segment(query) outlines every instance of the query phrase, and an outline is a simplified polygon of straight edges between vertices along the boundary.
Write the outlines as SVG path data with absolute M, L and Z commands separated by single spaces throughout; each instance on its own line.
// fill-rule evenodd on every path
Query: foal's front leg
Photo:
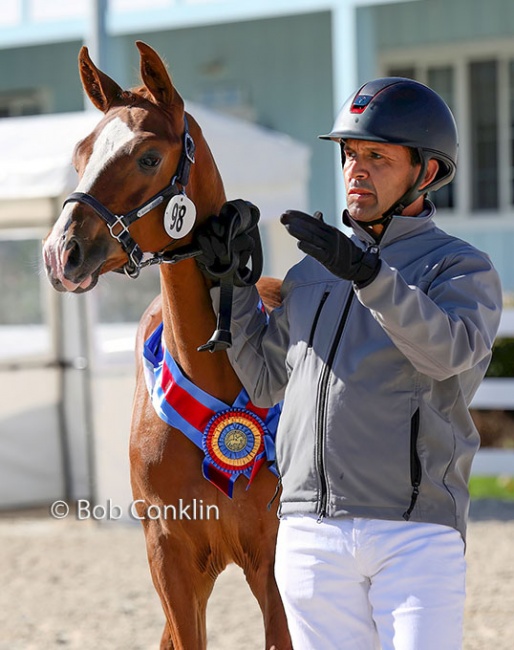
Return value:
M 215 576 L 201 565 L 194 548 L 185 536 L 181 541 L 175 534 L 171 537 L 163 532 L 159 522 L 154 521 L 145 523 L 145 536 L 152 580 L 160 598 L 166 618 L 166 624 L 161 640 L 160 650 L 205 650 L 207 646 L 206 617 L 207 602 L 214 586 Z
M 261 562 L 257 568 L 248 562 L 243 568 L 249 585 L 260 606 L 262 612 L 265 631 L 265 650 L 292 650 L 292 646 L 283 605 L 275 580 L 273 563 Z
M 266 470 L 262 468 L 248 492 L 241 483 L 238 487 L 238 499 L 243 500 L 245 516 L 237 518 L 238 546 L 234 556 L 235 562 L 243 569 L 248 583 L 259 604 L 263 617 L 265 632 L 265 650 L 293 650 L 287 623 L 285 612 L 275 579 L 274 570 L 276 538 L 278 527 L 277 502 L 268 510 L 267 503 L 272 498 L 276 483 L 276 478 Z

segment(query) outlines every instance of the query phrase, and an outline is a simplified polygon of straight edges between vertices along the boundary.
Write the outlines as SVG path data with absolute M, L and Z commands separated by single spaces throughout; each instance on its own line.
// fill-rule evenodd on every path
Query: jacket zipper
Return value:
M 325 291 L 318 306 L 316 313 L 314 317 L 308 341 L 308 348 L 312 348 L 314 336 L 317 325 L 321 312 L 330 292 L 329 291 Z
M 420 412 L 419 414 L 419 407 L 414 413 L 411 419 L 410 446 L 410 470 L 412 491 L 410 504 L 408 508 L 403 514 L 403 518 L 407 521 L 409 520 L 416 503 L 419 493 L 419 487 L 421 482 L 422 472 L 421 464 L 417 449 L 417 444 L 419 432 Z
M 324 438 L 326 422 L 326 413 L 329 391 L 328 387 L 332 366 L 340 339 L 344 330 L 353 298 L 354 294 L 352 289 L 345 305 L 342 316 L 325 365 L 324 364 L 318 385 L 317 402 L 318 407 L 317 412 L 316 439 L 317 446 L 316 457 L 318 474 L 320 481 L 320 496 L 318 510 L 318 523 L 322 520 L 326 514 L 328 483 L 326 473 L 324 453 Z
M 278 464 L 278 460 L 275 454 L 275 466 L 278 476 L 276 487 L 274 493 L 271 498 L 267 505 L 267 510 L 270 511 L 273 504 L 280 492 L 282 485 L 282 478 Z M 278 510 L 277 515 L 280 514 Z M 280 510 L 280 503 L 279 508 Z
M 281 488 L 282 483 L 282 479 L 280 475 L 278 478 L 276 487 L 274 493 L 271 498 L 267 505 L 267 511 L 270 511 L 274 502 L 278 496 Z

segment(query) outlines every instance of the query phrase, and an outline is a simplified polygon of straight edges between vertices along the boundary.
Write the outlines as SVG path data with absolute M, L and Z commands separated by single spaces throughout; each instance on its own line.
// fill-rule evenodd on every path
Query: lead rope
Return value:
M 208 351 L 213 352 L 226 350 L 232 346 L 232 340 L 230 328 L 231 322 L 233 295 L 233 286 L 234 274 L 222 276 L 220 280 L 220 294 L 219 309 L 217 319 L 216 329 L 210 339 L 204 344 L 197 348 L 199 352 Z
M 207 274 L 212 278 L 219 281 L 220 291 L 220 298 L 216 329 L 209 340 L 198 348 L 198 351 L 208 351 L 213 352 L 226 350 L 232 346 L 232 339 L 230 329 L 232 313 L 233 291 L 234 285 L 245 287 L 255 284 L 262 273 L 263 261 L 262 247 L 258 228 L 259 212 L 258 208 L 249 202 L 237 199 L 225 203 L 221 208 L 219 218 L 225 228 L 226 255 L 221 259 L 215 260 L 214 264 L 206 268 Z M 248 267 L 240 268 L 240 255 L 232 246 L 235 238 L 244 233 L 248 235 L 253 239 L 253 250 L 250 257 L 252 265 L 250 270 Z

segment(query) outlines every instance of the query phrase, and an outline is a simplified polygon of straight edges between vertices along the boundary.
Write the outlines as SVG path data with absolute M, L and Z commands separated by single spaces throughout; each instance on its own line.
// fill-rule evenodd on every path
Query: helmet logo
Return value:
M 352 113 L 358 113 L 358 114 L 362 113 L 374 97 L 371 95 L 366 95 L 357 95 L 352 104 L 350 111 Z

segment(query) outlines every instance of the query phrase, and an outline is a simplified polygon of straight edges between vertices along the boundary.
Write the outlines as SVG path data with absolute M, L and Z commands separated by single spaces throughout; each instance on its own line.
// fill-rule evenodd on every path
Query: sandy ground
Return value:
M 158 648 L 163 622 L 163 615 L 148 573 L 142 532 L 137 524 L 100 524 L 72 519 L 55 521 L 47 513 L 29 514 L 0 516 L 0 650 L 151 650 Z M 465 624 L 465 650 L 512 650 L 514 635 L 514 503 L 478 502 L 473 505 L 468 537 L 468 593 Z M 208 621 L 210 650 L 263 650 L 263 638 L 259 611 L 238 568 L 231 565 L 221 576 L 209 604 Z

